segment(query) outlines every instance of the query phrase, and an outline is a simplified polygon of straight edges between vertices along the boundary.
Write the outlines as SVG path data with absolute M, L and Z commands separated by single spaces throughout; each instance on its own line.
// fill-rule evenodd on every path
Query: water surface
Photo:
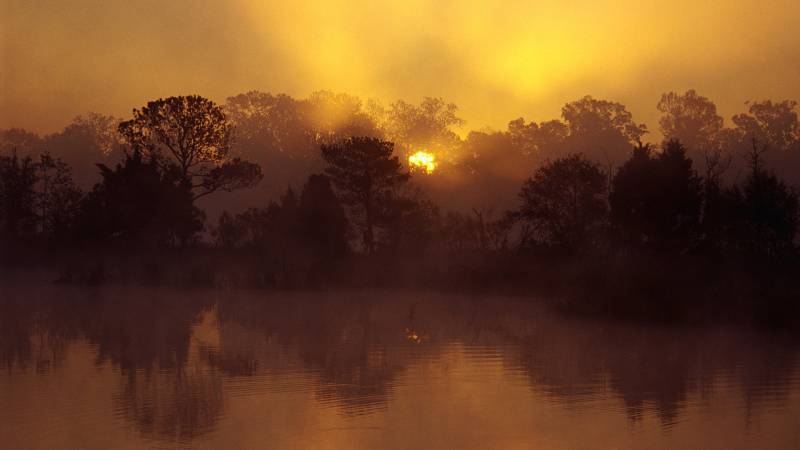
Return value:
M 740 327 L 682 327 L 626 324 L 561 317 L 520 299 L 415 293 L 278 294 L 126 288 L 85 289 L 62 287 L 33 288 L 5 287 L 0 298 L 0 440 L 4 448 L 264 448 L 319 449 L 370 448 L 513 449 L 536 448 L 800 448 L 800 372 L 797 343 L 790 335 Z

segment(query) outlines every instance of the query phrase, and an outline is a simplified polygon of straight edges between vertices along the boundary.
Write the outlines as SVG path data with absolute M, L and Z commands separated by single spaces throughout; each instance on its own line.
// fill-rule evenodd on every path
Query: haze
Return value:
M 254 89 L 302 97 L 320 88 L 384 100 L 405 99 L 416 101 L 423 96 L 441 97 L 458 104 L 467 129 L 500 128 L 515 117 L 539 120 L 558 116 L 562 104 L 588 94 L 626 104 L 637 119 L 656 129 L 657 113 L 654 107 L 662 92 L 694 88 L 715 101 L 724 117 L 741 110 L 746 100 L 797 98 L 800 77 L 800 43 L 795 26 L 800 18 L 800 3 L 789 0 L 770 1 L 732 0 L 722 2 L 666 1 L 535 1 L 480 2 L 468 1 L 392 1 L 379 5 L 368 1 L 288 2 L 264 1 L 37 1 L 2 0 L 0 99 L 0 128 L 21 127 L 40 132 L 58 131 L 75 116 L 89 110 L 128 118 L 131 109 L 158 97 L 197 93 L 221 102 L 228 96 Z

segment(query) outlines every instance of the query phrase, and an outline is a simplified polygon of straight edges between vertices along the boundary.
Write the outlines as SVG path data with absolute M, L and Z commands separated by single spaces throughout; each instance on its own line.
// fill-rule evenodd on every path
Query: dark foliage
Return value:
M 662 152 L 654 155 L 651 146 L 640 146 L 635 149 L 632 157 L 618 171 L 612 182 L 612 190 L 610 196 L 611 222 L 626 244 L 631 245 L 635 248 L 647 248 L 664 251 L 682 251 L 691 248 L 697 236 L 702 198 L 701 181 L 692 168 L 692 161 L 686 157 L 685 148 L 675 140 L 668 142 Z
M 372 253 L 376 247 L 375 227 L 380 225 L 380 207 L 396 200 L 396 190 L 410 179 L 410 175 L 404 172 L 397 156 L 393 156 L 394 145 L 390 142 L 368 137 L 351 137 L 339 143 L 322 146 L 322 155 L 327 164 L 326 173 L 339 193 L 344 204 L 353 208 L 357 213 L 363 233 L 363 244 L 367 253 Z
M 200 96 L 172 97 L 151 102 L 126 122 L 99 115 L 78 118 L 62 132 L 42 137 L 18 129 L 0 131 L 0 236 L 7 261 L 22 261 L 21 254 L 49 263 L 51 255 L 73 258 L 86 274 L 61 278 L 95 283 L 124 278 L 104 261 L 132 261 L 128 272 L 156 284 L 168 278 L 167 265 L 174 264 L 182 284 L 203 285 L 303 287 L 340 283 L 351 286 L 417 285 L 533 292 L 572 298 L 563 303 L 572 310 L 676 319 L 686 312 L 692 299 L 710 312 L 720 299 L 760 298 L 769 317 L 791 316 L 800 306 L 796 299 L 798 196 L 791 184 L 800 156 L 800 130 L 794 101 L 752 102 L 747 113 L 734 116 L 734 128 L 726 128 L 712 101 L 690 90 L 683 94 L 666 93 L 658 104 L 661 130 L 667 140 L 659 147 L 640 143 L 647 131 L 621 103 L 587 97 L 566 104 L 559 119 L 536 123 L 515 119 L 502 131 L 472 131 L 464 140 L 451 128 L 461 124 L 454 105 L 426 97 L 419 106 L 397 101 L 387 109 L 341 93 L 319 92 L 304 100 L 254 92 L 228 99 L 225 109 Z M 203 242 L 204 215 L 194 201 L 209 194 L 250 188 L 262 179 L 261 167 L 241 157 L 264 164 L 272 182 L 247 194 L 211 196 L 225 202 L 225 210 L 211 234 L 215 247 Z M 436 156 L 436 172 L 411 175 L 403 166 L 404 156 L 425 149 Z M 87 195 L 78 189 L 90 179 L 100 180 Z M 514 204 L 514 192 L 519 192 L 520 206 L 505 214 Z M 127 156 L 115 166 L 110 161 L 124 152 Z M 174 263 L 153 260 L 162 253 Z M 753 141 L 749 159 L 740 157 Z M 233 142 L 234 124 L 241 142 Z M 69 162 L 82 165 L 73 174 Z M 665 295 L 675 289 L 678 299 Z
M 348 247 L 347 243 L 348 223 L 344 210 L 332 188 L 329 178 L 324 175 L 319 174 L 310 176 L 302 191 L 297 211 L 297 231 L 302 238 L 305 245 L 309 247 L 314 254 L 325 259 L 340 258 L 346 253 Z
M 575 251 L 591 247 L 594 241 L 600 236 L 607 217 L 606 190 L 606 177 L 595 163 L 589 161 L 579 154 L 569 156 L 547 163 L 535 172 L 533 177 L 525 182 L 519 195 L 522 203 L 515 216 L 526 224 L 531 233 L 528 237 L 535 242 L 554 247 L 567 252 Z
M 794 241 L 797 234 L 800 209 L 798 205 L 798 194 L 773 174 L 764 169 L 760 156 L 766 147 L 759 151 L 754 140 L 751 156 L 751 169 L 749 175 L 741 186 L 734 186 L 728 193 L 729 228 L 728 245 L 747 254 L 772 257 L 787 256 L 794 250 Z
M 19 157 L 15 151 L 10 156 L 0 156 L 0 239 L 6 244 L 12 246 L 37 243 L 48 244 L 67 244 L 72 236 L 74 218 L 83 194 L 73 181 L 70 167 L 60 159 L 54 158 L 46 151 L 35 160 L 29 156 Z
M 292 284 L 287 279 L 300 273 L 308 281 L 310 276 L 325 276 L 330 270 L 330 265 L 342 259 L 348 251 L 348 223 L 344 210 L 325 175 L 310 175 L 299 197 L 290 187 L 277 202 L 272 202 L 265 208 L 251 208 L 235 216 L 226 212 L 220 217 L 218 226 L 213 232 L 218 246 L 230 250 L 243 249 L 256 254 L 262 266 L 261 275 L 266 275 L 281 285 Z
M 152 101 L 140 110 L 134 109 L 134 119 L 119 124 L 119 131 L 127 144 L 152 160 L 162 165 L 168 164 L 176 166 L 181 177 L 189 183 L 195 199 L 220 190 L 229 191 L 254 186 L 262 179 L 260 166 L 231 156 L 232 126 L 228 123 L 223 108 L 200 96 L 180 96 Z
M 99 164 L 103 180 L 86 196 L 78 221 L 78 227 L 84 240 L 152 247 L 188 244 L 203 227 L 203 213 L 193 205 L 191 191 L 182 175 L 171 167 L 164 168 L 138 151 L 134 151 L 113 169 Z
M 17 242 L 18 240 L 31 238 L 35 235 L 37 216 L 35 208 L 36 196 L 35 186 L 37 179 L 37 168 L 30 156 L 20 157 L 15 151 L 9 156 L 0 155 L 0 229 L 4 243 L 8 244 Z
M 61 160 L 53 158 L 48 152 L 41 154 L 37 169 L 37 179 L 38 183 L 37 196 L 37 202 L 40 226 L 39 230 L 43 240 L 65 244 L 72 238 L 73 225 L 83 194 L 73 181 L 70 167 Z

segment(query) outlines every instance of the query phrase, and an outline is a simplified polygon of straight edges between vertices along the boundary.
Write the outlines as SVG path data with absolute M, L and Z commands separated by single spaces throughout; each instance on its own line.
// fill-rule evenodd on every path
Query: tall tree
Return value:
M 73 181 L 70 167 L 58 158 L 54 158 L 46 151 L 41 155 L 37 164 L 37 206 L 40 222 L 40 231 L 43 238 L 52 241 L 62 241 L 67 238 L 74 219 L 78 212 L 83 193 Z
M 683 94 L 669 92 L 662 95 L 656 107 L 663 114 L 659 120 L 660 129 L 666 141 L 673 140 L 678 140 L 686 147 L 689 152 L 696 154 L 703 154 L 711 150 L 718 139 L 718 135 L 723 128 L 723 118 L 717 114 L 716 105 L 709 99 L 698 94 L 693 90 L 689 90 Z
M 786 151 L 794 149 L 800 152 L 800 148 L 796 148 L 800 139 L 800 120 L 798 120 L 797 101 L 787 100 L 777 102 L 767 101 L 749 103 L 749 112 L 733 116 L 733 121 L 742 137 L 748 144 L 754 139 L 774 151 Z
M 682 250 L 690 247 L 698 229 L 702 196 L 702 182 L 693 169 L 691 159 L 687 158 L 685 148 L 677 141 L 669 141 L 661 152 L 654 155 L 651 146 L 641 145 L 635 149 L 632 156 L 619 170 L 613 180 L 610 200 L 612 224 L 625 236 L 627 241 L 636 246 L 642 246 L 663 250 Z
M 340 142 L 321 146 L 322 155 L 328 166 L 325 171 L 340 194 L 343 203 L 353 208 L 361 217 L 363 232 L 363 244 L 368 253 L 374 252 L 376 242 L 374 230 L 379 221 L 381 204 L 386 203 L 395 197 L 397 188 L 409 180 L 410 175 L 402 170 L 398 157 L 393 156 L 394 144 L 377 138 L 361 137 L 351 137 Z
M 348 222 L 343 208 L 333 190 L 330 180 L 326 175 L 315 174 L 310 176 L 301 193 L 298 208 L 298 230 L 305 245 L 317 256 L 324 259 L 329 259 L 344 255 L 347 249 L 347 240 Z
M 433 151 L 438 155 L 440 160 L 445 160 L 459 145 L 460 139 L 453 129 L 465 123 L 457 114 L 457 106 L 452 103 L 447 103 L 441 98 L 424 97 L 418 106 L 401 100 L 391 103 L 387 109 L 376 103 L 371 104 L 371 113 L 389 140 L 395 143 L 406 152 L 412 152 L 425 149 Z
M 171 164 L 176 166 L 182 179 L 191 187 L 194 199 L 210 194 L 219 190 L 228 191 L 254 186 L 262 179 L 261 168 L 257 165 L 232 156 L 231 151 L 232 127 L 228 122 L 222 107 L 203 97 L 193 95 L 167 98 L 149 102 L 145 107 L 133 111 L 134 119 L 119 124 L 119 131 L 129 146 L 161 164 Z
M 733 246 L 750 254 L 773 257 L 787 254 L 794 249 L 794 243 L 800 223 L 800 201 L 797 193 L 764 167 L 762 156 L 769 147 L 762 145 L 759 149 L 755 139 L 752 139 L 752 149 L 749 155 L 750 173 L 740 186 L 734 186 L 731 190 L 733 201 L 733 209 L 729 227 Z
M 461 146 L 462 160 L 454 168 L 462 171 L 460 175 L 469 179 L 469 183 L 461 183 L 452 187 L 444 183 L 444 189 L 458 189 L 462 195 L 455 195 L 453 191 L 448 193 L 450 207 L 468 210 L 473 207 L 496 207 L 506 209 L 513 207 L 513 200 L 521 182 L 530 174 L 531 170 L 536 164 L 534 158 L 514 142 L 512 135 L 506 132 L 493 132 L 471 131 Z M 442 189 L 441 177 L 423 177 L 421 185 L 429 192 L 436 192 L 435 189 Z M 492 185 L 492 189 L 485 188 Z
M 565 141 L 569 134 L 569 129 L 564 123 L 559 120 L 555 120 L 545 121 L 538 124 L 532 121 L 526 124 L 524 118 L 519 118 L 509 122 L 508 127 L 508 133 L 515 149 L 525 155 L 533 156 L 537 162 L 541 162 L 550 157 L 558 157 L 560 153 Z
M 186 244 L 202 229 L 203 213 L 193 205 L 192 195 L 176 166 L 164 167 L 135 150 L 113 169 L 100 164 L 102 179 L 86 197 L 78 222 L 80 231 L 86 240 L 111 241 L 127 244 L 157 246 Z
M 578 100 L 567 104 L 562 109 L 562 116 L 569 129 L 571 134 L 591 134 L 611 130 L 616 130 L 632 144 L 637 143 L 643 135 L 647 133 L 646 125 L 635 123 L 631 114 L 624 105 L 611 101 L 595 99 L 589 95 Z
M 573 251 L 588 244 L 592 235 L 596 235 L 599 228 L 607 218 L 607 206 L 604 196 L 606 192 L 606 176 L 595 163 L 589 161 L 581 155 L 570 156 L 550 162 L 539 168 L 533 176 L 524 183 L 520 193 L 522 204 L 516 214 L 519 219 L 527 223 L 535 233 L 539 242 L 564 250 Z
M 331 143 L 352 136 L 363 136 L 380 137 L 381 133 L 378 129 L 374 118 L 363 108 L 362 101 L 356 96 L 328 91 L 315 91 L 309 97 L 301 102 L 301 108 L 304 119 L 314 133 L 313 137 L 316 143 L 321 144 Z
M 747 152 L 753 139 L 770 150 L 763 155 L 763 162 L 767 168 L 778 176 L 793 184 L 800 184 L 800 120 L 798 120 L 798 111 L 797 102 L 790 100 L 776 102 L 768 101 L 748 102 L 748 112 L 733 116 L 733 121 L 736 126 L 734 131 L 738 139 L 737 143 L 741 153 Z
M 471 131 L 461 143 L 458 161 L 448 170 L 442 171 L 442 176 L 451 176 L 469 179 L 469 183 L 441 183 L 441 177 L 431 177 L 430 181 L 423 177 L 422 184 L 428 192 L 435 194 L 440 190 L 444 190 L 438 197 L 446 197 L 450 207 L 465 210 L 475 207 L 499 210 L 507 210 L 515 207 L 515 197 L 519 190 L 519 185 L 529 176 L 533 169 L 549 160 L 558 158 L 564 155 L 563 147 L 568 134 L 567 126 L 559 120 L 544 121 L 540 123 L 526 122 L 522 117 L 509 122 L 506 131 Z M 491 190 L 484 189 L 489 185 L 493 186 Z M 464 195 L 455 194 L 455 190 Z
M 13 244 L 23 238 L 32 237 L 35 233 L 37 217 L 36 208 L 36 192 L 35 188 L 37 178 L 36 165 L 30 156 L 20 157 L 13 150 L 10 156 L 0 155 L 0 230 L 3 240 Z
M 83 189 L 89 189 L 101 179 L 96 167 L 96 163 L 115 164 L 121 160 L 124 154 L 122 139 L 117 130 L 121 119 L 94 113 L 77 117 L 61 131 L 48 135 L 44 139 L 44 148 L 55 158 L 62 160 L 72 168 L 74 181 Z
M 648 132 L 646 126 L 635 122 L 632 115 L 625 106 L 619 103 L 605 100 L 595 99 L 590 96 L 586 96 L 578 100 L 567 104 L 562 109 L 562 117 L 569 132 L 564 145 L 564 151 L 568 153 L 582 153 L 589 159 L 608 166 L 623 162 L 633 146 L 640 142 L 642 137 Z
M 235 145 L 256 161 L 270 161 L 279 154 L 288 159 L 301 159 L 319 156 L 314 145 L 314 133 L 309 126 L 304 114 L 302 101 L 293 98 L 285 94 L 274 95 L 257 91 L 251 91 L 228 98 L 224 107 L 226 115 L 231 124 L 236 127 L 236 138 Z
M 32 157 L 40 151 L 43 146 L 43 140 L 39 135 L 20 128 L 0 129 L 0 154 L 9 155 L 16 153 L 21 157 L 31 156 Z

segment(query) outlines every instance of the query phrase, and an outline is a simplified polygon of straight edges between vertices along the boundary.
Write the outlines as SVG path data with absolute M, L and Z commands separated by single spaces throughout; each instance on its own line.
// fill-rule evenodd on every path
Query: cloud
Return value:
M 737 0 L 723 2 L 669 1 L 520 1 L 495 2 L 461 1 L 271 1 L 237 0 L 228 2 L 175 0 L 169 2 L 108 0 L 40 1 L 2 0 L 0 104 L 0 127 L 21 126 L 39 131 L 57 131 L 75 115 L 89 110 L 126 116 L 131 109 L 159 96 L 198 93 L 222 102 L 227 96 L 253 89 L 303 96 L 319 88 L 343 91 L 366 97 L 419 99 L 422 95 L 441 96 L 458 104 L 470 128 L 501 127 L 514 117 L 544 119 L 558 115 L 561 104 L 587 94 L 622 101 L 652 125 L 659 93 L 693 87 L 718 102 L 726 115 L 734 112 L 746 99 L 798 97 L 800 45 L 792 26 L 800 17 L 800 3 L 787 0 L 764 2 Z

